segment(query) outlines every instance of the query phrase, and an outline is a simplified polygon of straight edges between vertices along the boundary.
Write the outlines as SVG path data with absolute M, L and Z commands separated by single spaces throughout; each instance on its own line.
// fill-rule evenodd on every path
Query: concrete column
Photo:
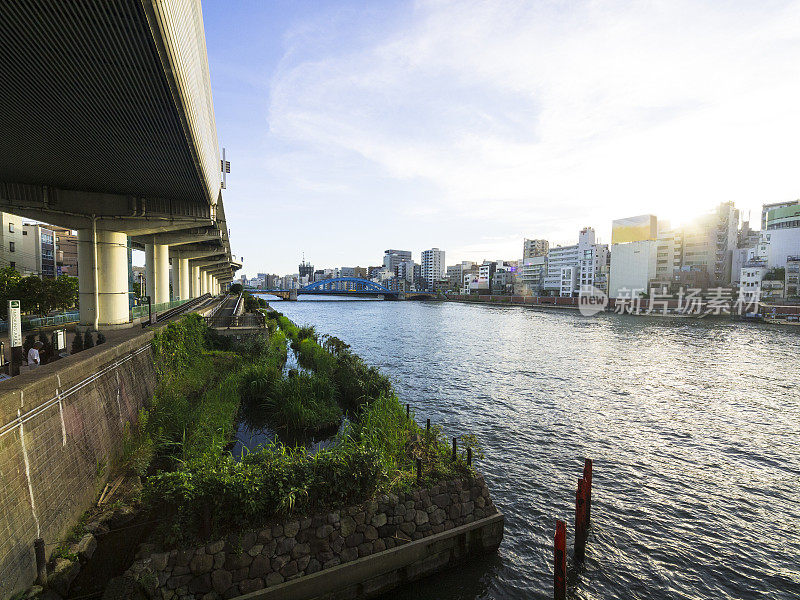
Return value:
M 200 268 L 196 266 L 190 266 L 190 290 L 191 298 L 196 298 L 201 295 L 200 286 Z
M 151 296 L 151 301 L 154 305 L 169 302 L 170 298 L 169 289 L 169 246 L 157 244 L 145 244 L 145 265 L 146 287 L 147 295 Z
M 173 281 L 172 285 L 173 293 L 173 300 L 186 300 L 190 298 L 190 279 L 189 258 L 180 258 L 180 254 L 175 254 L 172 259 L 172 267 Z
M 200 274 L 200 290 L 202 295 L 208 292 L 208 285 L 207 272 L 201 269 Z
M 78 233 L 79 297 L 80 321 L 81 325 L 94 326 L 96 315 L 99 328 L 124 324 L 130 322 L 128 292 L 127 234 L 102 230 L 96 231 L 96 244 L 97 270 L 95 274 L 95 249 L 92 229 L 80 229 Z M 97 282 L 97 293 L 95 296 L 95 282 Z

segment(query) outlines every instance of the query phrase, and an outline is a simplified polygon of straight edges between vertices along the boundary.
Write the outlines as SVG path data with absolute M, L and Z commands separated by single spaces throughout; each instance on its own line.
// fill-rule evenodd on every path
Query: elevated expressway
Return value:
M 129 322 L 127 243 L 145 250 L 148 293 L 154 303 L 170 301 L 169 264 L 172 260 L 174 300 L 218 292 L 241 266 L 231 253 L 221 187 L 221 169 L 200 0 L 9 0 L 0 12 L 0 154 L 0 210 L 77 230 L 81 323 L 98 329 L 122 326 Z

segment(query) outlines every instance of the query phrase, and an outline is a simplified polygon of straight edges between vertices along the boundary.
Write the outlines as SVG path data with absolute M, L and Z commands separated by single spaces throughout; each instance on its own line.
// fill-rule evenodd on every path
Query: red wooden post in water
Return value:
M 576 561 L 582 561 L 585 555 L 586 537 L 586 482 L 582 477 L 578 482 L 578 487 L 576 493 L 575 526 L 574 557 Z
M 592 476 L 593 460 L 586 458 L 583 471 L 583 477 L 586 483 L 585 510 L 586 517 L 585 519 L 587 530 L 590 522 L 591 504 L 592 482 Z
M 557 520 L 554 545 L 554 600 L 566 600 L 566 526 L 563 521 Z

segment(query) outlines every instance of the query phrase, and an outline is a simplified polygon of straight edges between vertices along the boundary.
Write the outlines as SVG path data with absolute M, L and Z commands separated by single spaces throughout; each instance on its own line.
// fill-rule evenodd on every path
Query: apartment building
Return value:
M 521 288 L 516 293 L 527 295 L 541 295 L 544 290 L 544 285 L 547 274 L 548 257 L 546 255 L 523 258 L 522 264 L 519 270 L 519 275 L 518 280 Z
M 473 271 L 477 276 L 477 266 L 475 262 L 471 261 L 463 261 L 456 265 L 451 265 L 446 268 L 446 276 L 448 280 L 449 287 L 452 289 L 460 289 L 463 285 L 464 275 Z
M 435 248 L 423 251 L 421 255 L 421 275 L 426 285 L 428 290 L 435 290 L 441 280 L 445 278 L 446 272 L 445 255 L 445 251 Z
M 608 286 L 609 254 L 607 244 L 596 244 L 595 231 L 592 227 L 586 227 L 579 232 L 578 244 L 570 246 L 558 246 L 550 248 L 547 257 L 547 274 L 544 280 L 544 289 L 547 293 L 564 297 L 577 296 L 582 286 L 591 286 L 606 291 Z
M 731 282 L 732 255 L 737 246 L 738 238 L 739 212 L 731 201 L 720 204 L 714 211 L 702 216 L 683 228 L 682 270 L 705 270 L 713 286 L 728 286 Z
M 523 260 L 542 256 L 546 256 L 549 250 L 549 244 L 548 240 L 542 239 L 524 239 L 523 246 Z

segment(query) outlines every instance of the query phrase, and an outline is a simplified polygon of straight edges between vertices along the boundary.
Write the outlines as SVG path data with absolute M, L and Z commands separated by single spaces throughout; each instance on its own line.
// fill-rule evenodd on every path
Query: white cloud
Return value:
M 303 167 L 301 188 L 374 197 L 374 186 L 355 183 L 361 178 L 401 185 L 404 195 L 419 182 L 419 197 L 408 197 L 412 213 L 420 218 L 444 220 L 440 240 L 431 239 L 428 244 L 462 249 L 448 254 L 449 263 L 476 249 L 447 220 L 470 224 L 498 242 L 485 238 L 478 245 L 492 258 L 492 249 L 506 251 L 508 234 L 549 237 L 554 243 L 573 241 L 580 226 L 593 224 L 606 238 L 611 219 L 649 212 L 671 217 L 728 200 L 756 211 L 761 203 L 799 196 L 795 147 L 800 135 L 800 6 L 795 2 L 736 3 L 668 2 L 506 2 L 418 2 L 396 27 L 365 34 L 353 13 L 333 24 L 321 18 L 286 37 L 290 46 L 271 86 L 269 117 L 271 135 L 298 149 L 299 159 L 281 173 L 290 174 Z

